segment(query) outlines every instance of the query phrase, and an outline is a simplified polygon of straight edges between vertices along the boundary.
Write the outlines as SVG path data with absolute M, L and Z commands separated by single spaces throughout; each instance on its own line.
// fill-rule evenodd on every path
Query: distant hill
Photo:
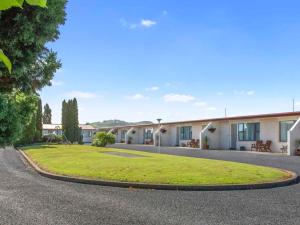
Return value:
M 110 127 L 121 126 L 133 125 L 146 124 L 153 124 L 153 122 L 149 121 L 132 122 L 128 122 L 120 120 L 106 120 L 102 122 L 97 122 L 87 123 L 95 127 L 96 128 Z

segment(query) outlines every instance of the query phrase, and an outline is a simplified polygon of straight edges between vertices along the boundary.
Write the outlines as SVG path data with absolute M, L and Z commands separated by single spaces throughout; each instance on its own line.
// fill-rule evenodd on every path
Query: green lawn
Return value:
M 290 176 L 286 173 L 277 169 L 246 164 L 205 159 L 149 153 L 130 150 L 113 149 L 79 145 L 42 145 L 38 146 L 32 146 L 24 148 L 25 153 L 41 168 L 47 171 L 63 175 L 96 179 L 152 183 L 169 184 L 196 185 L 233 184 L 239 184 L 258 183 L 283 179 Z M 107 154 L 107 152 L 118 152 L 137 155 L 142 157 L 132 158 Z

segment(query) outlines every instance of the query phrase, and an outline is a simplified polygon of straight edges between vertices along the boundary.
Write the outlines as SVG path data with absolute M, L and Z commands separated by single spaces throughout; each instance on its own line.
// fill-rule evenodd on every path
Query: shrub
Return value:
M 43 142 L 58 143 L 62 143 L 63 141 L 63 137 L 62 135 L 48 134 L 49 135 L 44 135 L 43 138 Z
M 97 132 L 94 137 L 93 140 L 93 141 L 92 145 L 95 146 L 100 147 L 104 147 L 109 144 L 114 144 L 115 142 L 115 136 L 113 134 L 109 133 L 101 132 Z

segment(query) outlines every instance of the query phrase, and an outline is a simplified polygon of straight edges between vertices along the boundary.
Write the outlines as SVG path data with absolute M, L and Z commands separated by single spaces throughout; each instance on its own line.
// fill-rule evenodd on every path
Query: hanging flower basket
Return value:
M 160 132 L 164 134 L 165 133 L 168 131 L 164 128 L 162 128 L 161 127 Z
M 216 130 L 216 128 L 212 127 L 213 128 L 209 128 L 208 131 L 212 133 L 214 133 Z
M 137 132 L 134 130 L 133 129 L 132 134 L 135 134 Z

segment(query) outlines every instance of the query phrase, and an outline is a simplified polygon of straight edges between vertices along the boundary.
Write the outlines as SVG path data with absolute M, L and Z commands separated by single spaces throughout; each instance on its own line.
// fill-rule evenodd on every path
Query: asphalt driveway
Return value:
M 258 224 L 263 225 L 267 224 L 274 225 L 280 224 L 295 225 L 300 225 L 300 184 L 279 188 L 263 190 L 211 192 L 195 192 L 140 190 L 106 187 L 71 183 L 53 180 L 42 177 L 30 168 L 27 164 L 23 162 L 18 152 L 10 149 L 0 149 L 0 224 L 7 225 L 37 225 L 46 225 L 50 224 L 61 225 L 67 224 L 71 225 L 96 224 L 127 224 L 132 225 L 161 224 L 165 225 L 186 224 L 220 225 L 225 224 L 231 225 Z M 270 165 L 294 171 L 300 174 L 300 158 L 295 157 L 269 156 L 235 152 L 197 152 L 193 150 L 175 150 L 168 152 L 169 148 L 162 152 L 196 157 L 216 158 L 235 161 L 252 162 L 262 165 Z

